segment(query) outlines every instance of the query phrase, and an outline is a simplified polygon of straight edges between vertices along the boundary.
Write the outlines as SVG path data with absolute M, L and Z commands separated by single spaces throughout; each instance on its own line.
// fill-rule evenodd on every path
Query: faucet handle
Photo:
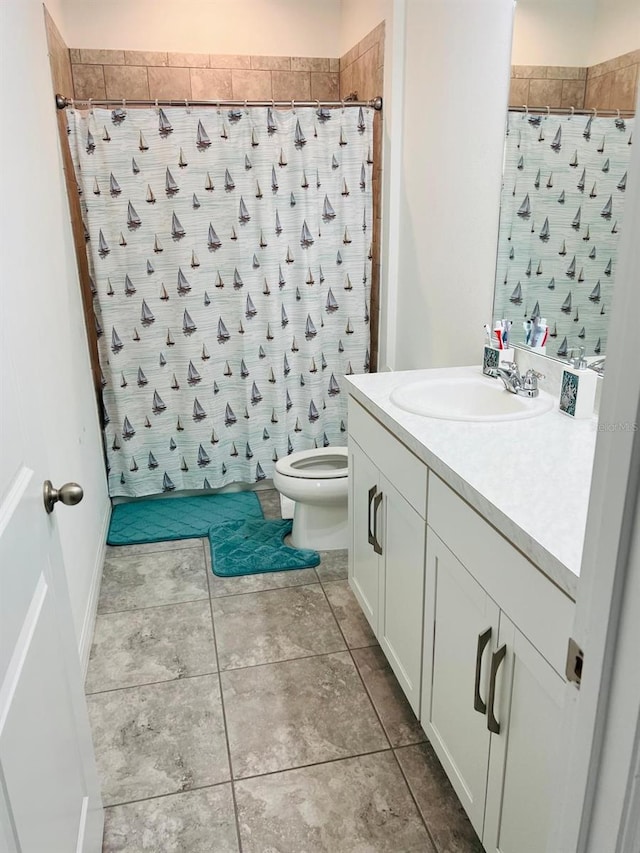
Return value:
M 538 380 L 546 378 L 544 374 L 538 372 L 532 369 L 528 369 L 523 378 L 523 385 L 522 387 L 526 390 L 538 390 Z

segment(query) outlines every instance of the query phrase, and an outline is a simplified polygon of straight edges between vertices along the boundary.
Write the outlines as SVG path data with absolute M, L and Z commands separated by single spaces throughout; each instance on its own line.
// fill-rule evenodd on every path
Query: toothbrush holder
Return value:
M 483 363 L 482 368 L 483 374 L 494 377 L 497 375 L 497 368 L 507 362 L 513 362 L 515 359 L 515 352 L 513 348 L 499 349 L 485 344 L 483 352 Z

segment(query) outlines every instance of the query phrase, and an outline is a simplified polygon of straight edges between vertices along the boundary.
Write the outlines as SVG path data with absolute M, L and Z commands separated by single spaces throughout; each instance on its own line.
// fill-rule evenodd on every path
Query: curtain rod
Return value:
M 576 109 L 572 107 L 566 108 L 551 108 L 548 106 L 529 106 L 525 104 L 521 106 L 510 106 L 507 111 L 511 112 L 538 113 L 549 115 L 565 114 L 576 115 L 588 115 L 596 117 L 635 117 L 635 110 L 609 110 L 587 109 Z
M 55 94 L 56 107 L 60 110 L 80 104 L 90 106 L 145 106 L 149 107 L 162 106 L 198 106 L 221 107 L 231 106 L 250 107 L 262 106 L 283 107 L 303 107 L 307 106 L 326 107 L 370 107 L 377 111 L 382 110 L 383 99 L 379 96 L 369 100 L 356 100 L 348 99 L 335 101 L 305 100 L 239 100 L 206 100 L 172 99 L 143 100 L 137 99 L 103 99 L 77 100 L 66 97 L 60 94 Z

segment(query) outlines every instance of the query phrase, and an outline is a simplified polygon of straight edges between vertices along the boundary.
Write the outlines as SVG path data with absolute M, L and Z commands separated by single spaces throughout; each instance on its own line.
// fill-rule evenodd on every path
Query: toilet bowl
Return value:
M 276 462 L 273 480 L 274 486 L 281 494 L 295 502 L 294 516 L 291 543 L 295 547 L 322 550 L 346 549 L 348 542 L 347 515 L 348 460 L 346 447 L 328 447 L 293 453 Z

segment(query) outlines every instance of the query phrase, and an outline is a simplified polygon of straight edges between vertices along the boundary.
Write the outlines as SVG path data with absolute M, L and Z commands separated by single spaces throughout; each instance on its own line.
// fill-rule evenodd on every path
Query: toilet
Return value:
M 295 502 L 294 516 L 291 543 L 294 547 L 321 550 L 347 549 L 348 543 L 347 512 L 348 472 L 347 447 L 328 447 L 296 452 L 276 462 L 273 480 L 274 486 L 280 494 Z

